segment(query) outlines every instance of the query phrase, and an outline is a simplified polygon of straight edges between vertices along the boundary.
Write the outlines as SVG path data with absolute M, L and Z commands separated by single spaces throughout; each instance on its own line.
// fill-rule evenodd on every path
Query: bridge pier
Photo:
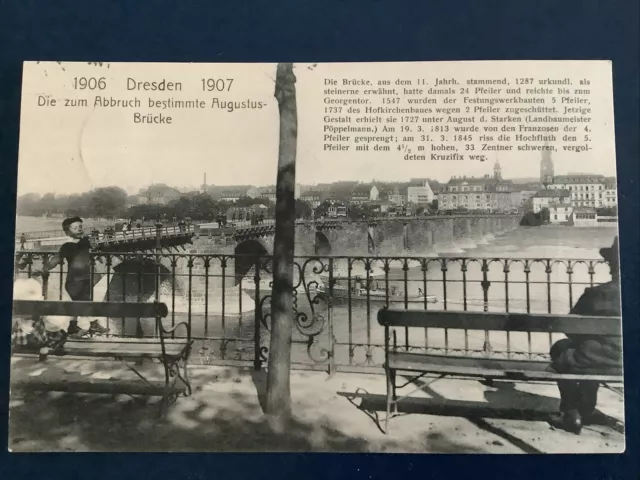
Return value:
M 471 218 L 462 218 L 458 220 L 459 226 L 455 241 L 456 246 L 460 249 L 468 250 L 469 249 L 477 248 L 477 245 L 473 239 L 472 231 Z
M 434 239 L 434 251 L 439 254 L 450 254 L 461 253 L 460 249 L 456 247 L 455 243 L 454 218 L 444 218 L 435 222 Z
M 460 254 L 469 249 L 486 244 L 502 233 L 517 227 L 519 219 L 514 215 L 495 215 L 469 216 L 449 216 L 441 215 L 424 218 L 402 219 L 381 219 L 367 222 L 361 221 L 334 221 L 297 223 L 296 228 L 295 256 L 329 255 L 346 255 L 357 256 L 378 255 L 382 256 L 427 255 L 435 253 L 452 254 Z M 196 253 L 229 254 L 234 253 L 234 247 L 248 240 L 257 241 L 267 253 L 273 252 L 273 225 L 259 225 L 235 230 L 233 240 L 220 241 L 219 237 L 202 234 L 196 241 Z

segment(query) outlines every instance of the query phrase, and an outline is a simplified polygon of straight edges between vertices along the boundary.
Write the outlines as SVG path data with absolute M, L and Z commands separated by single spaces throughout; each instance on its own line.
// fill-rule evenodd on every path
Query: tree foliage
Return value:
M 310 219 L 312 214 L 313 210 L 312 206 L 308 203 L 302 200 L 296 199 L 295 201 L 296 219 L 302 219 L 306 220 Z
M 236 203 L 214 200 L 211 195 L 198 192 L 187 193 L 167 203 L 147 204 L 134 204 L 140 198 L 136 195 L 127 195 L 125 191 L 118 187 L 106 187 L 97 189 L 81 194 L 77 194 L 57 196 L 51 193 L 42 196 L 35 194 L 27 194 L 18 198 L 17 213 L 21 215 L 32 216 L 40 216 L 49 214 L 70 215 L 78 215 L 84 218 L 110 218 L 141 219 L 169 221 L 175 218 L 180 219 L 189 218 L 199 221 L 212 221 L 220 215 L 226 216 L 232 207 L 249 209 L 263 204 L 268 208 L 260 210 L 268 219 L 274 215 L 274 204 L 267 199 L 242 197 Z

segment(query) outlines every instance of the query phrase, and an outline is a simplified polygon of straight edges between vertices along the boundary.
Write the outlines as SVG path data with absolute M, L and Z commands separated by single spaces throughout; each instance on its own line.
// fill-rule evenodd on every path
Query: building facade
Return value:
M 424 181 L 423 185 L 410 185 L 407 189 L 407 202 L 411 204 L 418 205 L 427 205 L 433 201 L 435 196 L 433 191 L 428 181 Z
M 305 202 L 309 204 L 314 208 L 318 207 L 320 205 L 321 201 L 321 197 L 320 192 L 316 191 L 308 191 L 303 194 L 302 194 L 300 199 Z
M 550 213 L 549 221 L 553 224 L 559 224 L 570 223 L 573 212 L 573 206 L 569 203 L 550 203 L 548 208 Z
M 561 175 L 553 177 L 553 183 L 547 185 L 547 189 L 553 189 L 566 190 L 570 192 L 571 202 L 574 207 L 600 208 L 604 207 L 617 205 L 617 196 L 615 193 L 615 178 L 612 182 L 610 177 L 594 174 L 571 174 L 567 175 Z M 610 195 L 607 197 L 606 192 Z
M 551 205 L 559 205 L 557 206 L 571 205 L 570 197 L 570 193 L 568 190 L 556 189 L 542 189 L 531 198 L 532 204 L 532 209 L 534 213 L 539 213 L 544 208 L 550 208 Z
M 573 210 L 570 222 L 571 225 L 577 227 L 598 227 L 598 217 L 595 209 L 586 207 L 578 207 Z
M 181 197 L 181 193 L 176 189 L 163 184 L 158 184 L 156 185 L 152 185 L 140 192 L 137 199 L 139 205 L 143 205 L 148 204 L 165 205 Z
M 270 188 L 265 190 L 260 194 L 260 198 L 262 198 L 270 201 L 274 203 L 276 202 L 276 191 L 274 188 Z
M 443 186 L 438 195 L 438 210 L 454 210 L 458 209 L 479 210 L 491 212 L 510 211 L 513 207 L 511 193 L 514 187 L 512 181 L 503 179 L 499 162 L 495 164 L 493 177 L 486 175 L 480 178 L 472 177 L 452 177 L 447 184 Z

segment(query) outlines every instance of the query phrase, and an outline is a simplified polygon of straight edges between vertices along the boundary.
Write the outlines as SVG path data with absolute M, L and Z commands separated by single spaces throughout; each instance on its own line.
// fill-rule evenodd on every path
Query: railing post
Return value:
M 48 268 L 47 269 L 49 257 L 50 256 L 45 254 L 44 256 L 43 254 L 43 266 L 42 279 L 43 299 L 47 301 L 48 293 L 48 283 L 50 274 Z
M 155 224 L 156 230 L 156 249 L 157 251 L 161 250 L 161 244 L 162 232 L 163 224 L 159 221 Z
M 482 263 L 482 267 L 483 279 L 481 283 L 481 286 L 483 290 L 483 311 L 488 313 L 488 291 L 490 286 L 490 282 L 488 279 L 488 271 L 489 267 L 486 259 L 483 259 Z M 489 355 L 491 351 L 490 337 L 488 331 L 484 331 L 485 339 L 483 346 L 483 352 Z
M 333 280 L 334 268 L 333 259 L 329 258 L 329 293 L 327 301 L 328 332 L 329 338 L 329 365 L 328 367 L 330 376 L 336 372 L 335 357 L 335 341 L 333 325 Z
M 260 297 L 260 275 L 261 259 L 257 258 L 255 263 L 254 270 L 254 281 L 255 285 L 254 300 L 254 308 L 255 312 L 254 323 L 254 370 L 259 371 L 261 370 L 262 363 L 261 356 L 261 330 L 260 332 L 261 325 L 262 313 Z

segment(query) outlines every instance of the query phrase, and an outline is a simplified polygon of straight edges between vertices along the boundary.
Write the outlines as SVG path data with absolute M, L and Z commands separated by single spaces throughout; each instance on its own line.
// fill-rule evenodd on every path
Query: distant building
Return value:
M 406 195 L 401 191 L 400 187 L 396 187 L 391 190 L 387 191 L 387 200 L 395 205 L 404 205 L 406 202 Z
M 234 202 L 238 201 L 241 196 L 238 192 L 230 191 L 220 192 L 220 199 L 221 201 L 230 202 Z
M 155 184 L 141 191 L 138 197 L 138 204 L 144 205 L 145 204 L 154 204 L 165 205 L 181 197 L 181 193 L 176 189 L 163 184 Z
M 350 198 L 350 202 L 354 204 L 362 204 L 367 203 L 378 200 L 379 194 L 378 188 L 374 185 L 366 184 L 362 184 L 354 187 L 351 192 Z
M 377 200 L 370 203 L 371 210 L 374 212 L 383 213 L 387 212 L 393 204 L 390 202 L 386 200 Z
M 268 188 L 270 189 L 263 190 L 261 194 L 260 193 L 260 198 L 266 199 L 274 203 L 276 202 L 276 192 L 275 188 Z
M 547 189 L 556 189 L 569 190 L 571 197 L 571 202 L 574 207 L 583 207 L 600 208 L 606 206 L 613 206 L 612 201 L 613 196 L 611 191 L 615 189 L 615 181 L 612 182 L 610 177 L 606 177 L 596 174 L 571 174 L 554 176 L 552 183 L 547 185 Z M 609 204 L 605 205 L 607 203 L 605 191 L 610 191 Z M 617 196 L 614 204 L 617 205 Z
M 318 207 L 321 202 L 321 195 L 320 191 L 310 190 L 305 193 L 301 195 L 301 200 L 309 204 L 314 208 Z
M 536 188 L 535 189 L 536 185 L 514 184 L 510 193 L 511 203 L 512 208 L 516 209 L 525 206 L 529 204 L 531 199 L 541 188 Z
M 251 186 L 246 192 L 245 195 L 250 198 L 258 198 L 259 196 L 259 191 L 255 186 Z
M 411 204 L 420 205 L 426 205 L 430 203 L 434 200 L 435 195 L 428 180 L 420 181 L 420 183 L 415 184 L 413 179 L 411 184 L 407 188 L 407 202 Z
M 480 210 L 492 212 L 507 211 L 513 209 L 511 194 L 513 183 L 509 180 L 503 179 L 500 165 L 496 161 L 493 177 L 486 175 L 480 178 L 472 177 L 452 177 L 447 184 L 443 186 L 438 196 L 438 210 L 453 210 L 457 209 Z
M 576 227 L 598 227 L 598 217 L 595 209 L 586 207 L 578 207 L 573 210 L 569 223 Z
M 544 208 L 549 208 L 551 204 L 560 205 L 571 205 L 570 198 L 570 193 L 568 190 L 554 189 L 542 189 L 531 198 L 533 213 L 539 213 Z
M 551 151 L 547 150 L 543 150 L 542 157 L 540 165 L 540 183 L 544 186 L 553 183 L 554 173 L 554 166 L 553 161 L 551 157 Z
M 605 177 L 604 184 L 604 190 L 601 199 L 601 207 L 614 207 L 618 205 L 617 192 L 616 177 Z
M 557 224 L 567 223 L 571 221 L 571 216 L 573 212 L 573 208 L 571 204 L 563 203 L 550 203 L 548 207 L 549 208 L 550 218 L 549 216 L 550 223 Z
M 321 190 L 321 202 L 327 201 L 334 202 L 342 202 L 346 203 L 351 201 L 351 193 L 358 183 L 352 182 L 339 182 L 332 185 L 327 190 Z

